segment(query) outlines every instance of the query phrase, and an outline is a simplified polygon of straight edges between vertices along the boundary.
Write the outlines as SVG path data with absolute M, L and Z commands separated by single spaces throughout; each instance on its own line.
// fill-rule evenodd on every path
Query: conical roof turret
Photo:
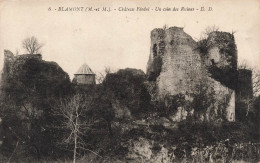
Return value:
M 85 75 L 89 74 L 93 74 L 94 75 L 95 74 L 91 69 L 85 62 L 78 70 L 75 74 L 76 75 L 84 74 L 82 75 L 86 74 Z

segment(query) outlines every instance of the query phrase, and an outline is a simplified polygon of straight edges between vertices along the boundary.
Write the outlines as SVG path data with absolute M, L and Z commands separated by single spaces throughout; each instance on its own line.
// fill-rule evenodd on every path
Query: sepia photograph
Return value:
M 85 0 L 0 0 L 0 162 L 7 163 L 137 163 L 255 163 L 260 162 L 260 0 L 196 0 L 101 0 L 97 1 Z

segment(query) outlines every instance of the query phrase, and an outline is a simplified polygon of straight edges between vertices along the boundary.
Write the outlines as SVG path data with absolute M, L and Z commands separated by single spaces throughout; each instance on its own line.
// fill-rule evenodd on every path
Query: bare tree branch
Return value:
M 256 97 L 259 95 L 260 95 L 260 71 L 259 69 L 255 67 L 251 67 L 248 63 L 248 62 L 244 60 L 240 63 L 239 64 L 238 68 L 240 69 L 244 69 L 251 70 L 252 72 L 252 82 L 253 92 L 253 96 Z
M 99 155 L 95 152 L 89 149 L 87 149 L 83 147 L 77 147 L 82 149 L 88 151 L 96 155 L 97 156 L 101 157 L 101 158 L 103 157 Z
M 22 43 L 23 48 L 30 54 L 35 54 L 40 53 L 40 49 L 42 48 L 43 44 L 39 43 L 37 39 L 37 37 L 36 39 L 33 35 L 32 37 L 28 38 L 25 39 Z
M 78 150 L 81 145 L 85 146 L 85 142 L 84 141 L 81 137 L 83 135 L 90 129 L 90 121 L 85 117 L 83 115 L 87 114 L 87 111 L 90 110 L 93 100 L 93 97 L 89 97 L 79 94 L 77 94 L 64 101 L 60 101 L 59 107 L 58 107 L 54 110 L 54 114 L 64 119 L 62 121 L 64 129 L 68 130 L 69 131 L 67 137 L 65 134 L 65 138 L 61 141 L 61 144 L 73 144 L 73 163 L 75 163 L 77 159 L 78 154 Z
M 113 72 L 110 67 L 106 66 L 103 73 L 98 73 L 97 77 L 96 78 L 98 84 L 101 84 L 104 80 L 107 74 L 113 73 Z

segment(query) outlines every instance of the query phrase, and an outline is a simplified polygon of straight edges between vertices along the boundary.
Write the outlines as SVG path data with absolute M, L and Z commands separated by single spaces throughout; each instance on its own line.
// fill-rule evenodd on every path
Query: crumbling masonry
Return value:
M 185 95 L 185 100 L 190 101 L 194 100 L 194 95 L 199 94 L 202 89 L 206 88 L 204 92 L 206 96 L 211 96 L 213 102 L 206 111 L 208 113 L 201 117 L 203 119 L 211 120 L 219 116 L 219 114 L 225 114 L 224 117 L 230 121 L 235 121 L 235 94 L 239 95 L 239 98 L 248 98 L 251 93 L 251 82 L 250 73 L 244 72 L 242 73 L 248 73 L 247 78 L 241 78 L 244 84 L 239 86 L 241 80 L 238 76 L 240 71 L 237 70 L 237 50 L 233 34 L 225 32 L 214 31 L 208 34 L 207 38 L 198 42 L 194 41 L 191 36 L 185 33 L 182 28 L 176 27 L 171 27 L 167 29 L 155 29 L 151 31 L 151 43 L 150 54 L 147 69 L 147 74 L 150 88 L 149 88 L 154 100 L 157 101 L 163 100 L 167 96 L 172 96 L 180 94 Z M 213 111 L 215 116 L 213 116 L 209 113 Z M 190 112 L 192 112 L 197 108 L 193 108 Z M 181 116 L 184 114 L 177 113 Z M 182 116 L 177 119 L 181 120 Z M 241 88 L 245 86 L 247 88 Z

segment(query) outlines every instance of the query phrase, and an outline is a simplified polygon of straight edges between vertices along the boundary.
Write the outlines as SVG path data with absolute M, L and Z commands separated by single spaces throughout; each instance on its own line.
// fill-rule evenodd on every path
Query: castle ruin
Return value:
M 237 70 L 237 50 L 234 38 L 232 34 L 226 32 L 214 31 L 208 34 L 208 37 L 198 42 L 194 41 L 191 36 L 184 32 L 183 28 L 175 27 L 171 27 L 167 29 L 155 29 L 151 31 L 151 43 L 150 54 L 147 69 L 147 74 L 150 87 L 150 91 L 153 96 L 153 100 L 163 100 L 167 96 L 172 96 L 180 94 L 184 95 L 186 100 L 192 102 L 195 96 L 201 93 L 207 97 L 212 99 L 212 105 L 208 106 L 207 113 L 203 118 L 209 120 L 216 118 L 210 114 L 211 112 L 216 113 L 213 115 L 225 114 L 225 118 L 229 121 L 235 121 L 235 97 L 238 93 L 240 98 L 251 97 L 251 79 L 249 74 L 246 79 L 240 76 L 243 80 L 241 85 L 241 79 L 238 78 L 242 72 Z

